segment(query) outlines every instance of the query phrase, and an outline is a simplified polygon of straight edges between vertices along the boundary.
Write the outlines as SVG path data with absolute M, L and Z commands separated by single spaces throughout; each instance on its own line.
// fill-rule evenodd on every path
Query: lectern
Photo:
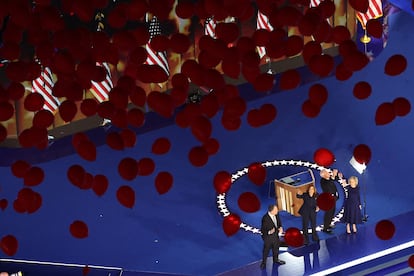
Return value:
M 286 211 L 291 214 L 295 216 L 300 216 L 299 212 L 298 212 L 303 203 L 303 199 L 297 198 L 296 195 L 299 191 L 306 192 L 309 186 L 315 185 L 315 179 L 312 170 L 308 169 L 309 170 L 304 171 L 278 179 L 274 180 L 275 193 L 276 197 L 276 201 L 278 205 L 278 209 Z

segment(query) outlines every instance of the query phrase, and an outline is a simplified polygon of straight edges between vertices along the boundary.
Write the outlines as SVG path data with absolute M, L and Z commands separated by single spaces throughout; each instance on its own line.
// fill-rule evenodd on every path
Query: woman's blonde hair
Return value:
M 348 179 L 348 184 L 351 179 L 355 181 L 356 185 L 358 185 L 358 178 L 355 176 L 350 176 Z

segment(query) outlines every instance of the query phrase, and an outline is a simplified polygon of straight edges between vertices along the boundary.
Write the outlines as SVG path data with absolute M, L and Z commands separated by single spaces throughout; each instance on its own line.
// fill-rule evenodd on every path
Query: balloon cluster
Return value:
M 267 58 L 276 60 L 301 54 L 305 64 L 316 77 L 325 77 L 334 74 L 338 80 L 345 81 L 368 64 L 369 58 L 357 49 L 357 45 L 348 29 L 343 25 L 331 26 L 328 20 L 335 12 L 334 1 L 322 1 L 318 7 L 309 7 L 309 0 L 282 1 L 246 0 L 233 1 L 145 0 L 119 1 L 112 3 L 108 0 L 76 1 L 65 0 L 56 5 L 50 0 L 31 1 L 17 0 L 0 2 L 0 20 L 4 26 L 0 56 L 9 62 L 2 69 L 7 79 L 5 86 L 0 86 L 0 122 L 6 122 L 15 115 L 14 101 L 22 101 L 25 111 L 34 113 L 31 125 L 17 136 L 21 147 L 45 149 L 49 146 L 48 129 L 54 124 L 55 114 L 43 108 L 47 100 L 36 93 L 25 93 L 25 85 L 41 76 L 43 66 L 50 68 L 57 80 L 52 89 L 53 96 L 61 100 L 57 113 L 64 122 L 71 122 L 80 111 L 84 117 L 97 116 L 108 120 L 121 130 L 107 132 L 105 142 L 111 149 L 119 151 L 135 146 L 137 133 L 129 128 L 141 128 L 145 122 L 143 107 L 147 104 L 150 109 L 165 119 L 173 117 L 175 124 L 182 128 L 188 128 L 199 144 L 189 149 L 187 158 L 194 167 L 201 167 L 207 164 L 210 157 L 220 150 L 220 142 L 212 136 L 213 130 L 211 119 L 222 110 L 221 124 L 228 131 L 238 130 L 247 111 L 247 123 L 254 128 L 272 123 L 277 115 L 277 108 L 269 103 L 258 108 L 249 110 L 237 87 L 228 80 L 244 79 L 259 93 L 270 91 L 275 85 L 275 75 L 261 70 L 262 59 L 257 52 L 257 47 L 265 47 Z M 169 75 L 158 65 L 147 65 L 147 45 L 158 52 L 167 51 L 178 54 L 184 54 L 189 51 L 192 42 L 189 36 L 175 29 L 170 35 L 160 34 L 152 38 L 144 21 L 145 14 L 151 14 L 161 21 L 168 21 L 171 14 L 181 19 L 197 18 L 201 21 L 213 16 L 217 23 L 214 37 L 203 35 L 197 43 L 199 56 L 182 61 L 180 72 Z M 44 170 L 19 159 L 10 168 L 16 177 L 24 179 L 24 185 L 13 205 L 15 211 L 33 213 L 41 207 L 42 197 L 30 187 L 38 185 L 44 180 Z M 127 58 L 123 73 L 110 91 L 108 100 L 102 102 L 84 97 L 84 91 L 90 89 L 93 82 L 103 82 L 107 72 L 97 63 L 107 63 L 116 68 L 123 56 Z M 74 164 L 67 169 L 67 177 L 70 183 L 83 190 L 92 189 L 99 197 L 105 193 L 109 184 L 105 175 L 93 175 L 80 165 Z M 139 175 L 146 176 L 154 173 L 156 165 L 152 158 L 144 157 L 138 160 L 128 156 L 118 161 L 118 174 L 123 180 L 132 181 Z M 405 98 L 397 98 L 391 103 L 385 103 L 377 108 L 376 125 L 388 124 L 396 116 L 406 116 L 410 111 L 410 103 Z M 304 116 L 315 118 L 328 98 L 328 91 L 322 84 L 315 84 L 309 90 L 309 99 L 301 106 Z M 83 133 L 73 135 L 72 144 L 76 153 L 85 161 L 94 162 L 99 158 L 94 142 Z M 251 36 L 242 35 L 238 22 L 225 22 L 226 18 L 236 18 L 241 24 L 251 19 L 258 10 L 267 16 L 274 30 L 257 29 Z M 280 90 L 291 90 L 301 85 L 302 77 L 295 68 L 280 73 L 278 85 Z M 384 72 L 391 77 L 404 73 L 407 63 L 403 55 L 395 55 L 387 61 Z M 173 175 L 165 170 L 156 174 L 154 186 L 159 194 L 166 194 L 173 186 Z M 128 208 L 134 208 L 135 190 L 128 185 L 122 185 L 115 193 L 120 204 Z M 214 178 L 214 187 L 217 193 L 227 192 L 231 185 L 231 176 L 225 172 L 218 172 Z M 261 207 L 254 194 L 246 193 L 239 197 L 240 207 L 248 213 Z M 250 164 L 248 176 L 255 185 L 262 185 L 267 172 L 260 164 Z M 197 103 L 185 104 L 191 84 L 211 91 Z M 235 234 L 242 221 L 236 214 L 225 217 L 223 227 L 227 235 Z M 155 155 L 167 154 L 172 146 L 168 138 L 162 137 L 154 141 L 151 150 Z M 319 165 L 328 166 L 334 162 L 334 155 L 327 148 L 315 152 L 314 159 Z M 1 241 L 0 246 L 7 255 L 16 254 L 18 241 L 12 236 L 4 236 Z M 170 80 L 172 86 L 169 93 L 144 90 L 137 82 L 145 84 L 162 83 Z M 76 220 L 69 228 L 75 238 L 84 238 L 88 236 L 87 224 Z M 109 32 L 99 31 L 89 25 L 104 10 Z M 338 65 L 332 56 L 323 52 L 322 43 L 338 44 L 340 61 Z M 358 83 L 354 90 L 355 98 L 366 99 L 371 91 L 368 83 Z M 379 38 L 382 32 L 377 19 L 367 22 L 367 33 Z M 357 12 L 367 12 L 368 0 L 354 0 L 348 2 Z M 0 142 L 8 138 L 8 129 L 0 123 Z M 285 30 L 289 26 L 297 27 L 299 34 L 291 35 Z M 7 208 L 7 201 L 1 200 L 1 209 Z M 312 40 L 305 42 L 304 36 L 312 36 Z

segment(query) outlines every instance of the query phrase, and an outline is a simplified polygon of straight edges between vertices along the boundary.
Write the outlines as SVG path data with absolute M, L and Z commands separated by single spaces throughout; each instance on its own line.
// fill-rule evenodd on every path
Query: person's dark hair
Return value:
M 275 208 L 273 207 L 277 207 L 277 205 L 276 204 L 270 204 L 268 207 L 268 211 L 270 212 Z

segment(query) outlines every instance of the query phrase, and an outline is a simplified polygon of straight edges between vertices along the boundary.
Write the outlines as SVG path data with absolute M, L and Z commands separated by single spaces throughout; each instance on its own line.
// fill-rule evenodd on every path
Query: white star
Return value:
M 268 167 L 272 166 L 272 162 L 268 161 L 262 164 L 263 165 L 266 167 Z
M 304 161 L 303 166 L 308 167 L 311 165 L 309 162 L 305 162 Z
M 293 160 L 291 160 L 287 163 L 290 165 L 294 165 L 295 163 L 295 161 Z
M 287 163 L 287 161 L 286 160 L 282 160 L 280 163 L 282 164 L 280 165 L 286 165 Z

